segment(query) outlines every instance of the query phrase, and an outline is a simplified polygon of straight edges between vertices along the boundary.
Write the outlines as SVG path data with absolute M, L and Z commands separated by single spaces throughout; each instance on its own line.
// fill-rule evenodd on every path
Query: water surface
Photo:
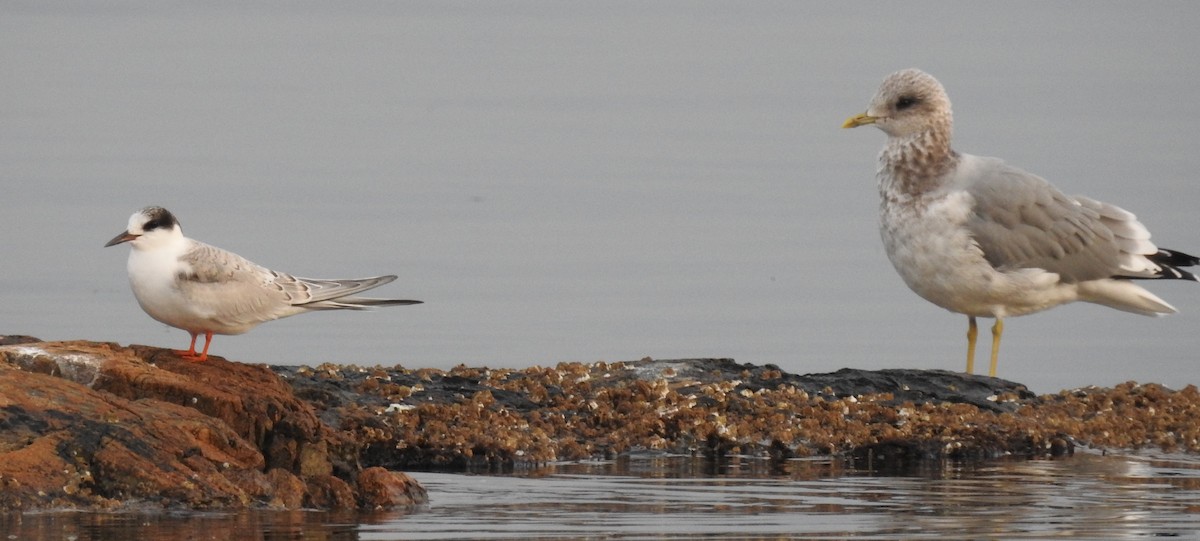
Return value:
M 475 475 L 419 472 L 411 474 L 429 490 L 430 504 L 405 511 L 354 515 L 313 512 L 59 514 L 43 513 L 6 518 L 2 525 L 17 539 L 142 540 L 277 539 L 380 540 L 456 539 L 779 539 L 796 537 L 822 539 L 953 539 L 976 538 L 1037 539 L 1062 537 L 1090 539 L 1190 538 L 1200 534 L 1200 462 L 1191 457 L 1104 456 L 1088 452 L 1051 460 L 1004 460 L 980 464 L 941 464 L 901 475 L 851 470 L 829 461 L 795 460 L 780 464 L 741 459 L 715 464 L 707 460 L 675 457 L 625 458 L 614 462 L 554 465 L 507 475 Z
M 885 137 L 872 129 L 840 130 L 844 118 L 863 109 L 881 79 L 894 70 L 918 65 L 943 80 L 954 102 L 959 149 L 1003 158 L 1075 192 L 1115 202 L 1139 214 L 1164 246 L 1200 252 L 1199 157 L 1189 110 L 1200 84 L 1199 3 L 1129 4 L 1116 2 L 849 4 L 678 2 L 496 2 L 214 3 L 130 1 L 115 2 L 0 2 L 0 184 L 0 332 L 182 347 L 188 336 L 150 320 L 135 304 L 125 279 L 126 247 L 101 249 L 142 205 L 161 204 L 176 212 L 187 234 L 301 276 L 400 275 L 380 293 L 427 303 L 369 313 L 320 313 L 267 324 L 244 336 L 215 338 L 213 352 L 239 361 L 284 364 L 333 362 L 447 368 L 459 364 L 515 367 L 573 361 L 724 357 L 806 373 L 851 368 L 962 368 L 966 319 L 930 305 L 907 290 L 887 263 L 876 230 L 875 156 Z M 1084 304 L 1008 321 L 1000 374 L 1042 392 L 1123 381 L 1198 383 L 1195 352 L 1200 349 L 1200 287 L 1178 283 L 1149 286 L 1183 313 L 1155 320 Z

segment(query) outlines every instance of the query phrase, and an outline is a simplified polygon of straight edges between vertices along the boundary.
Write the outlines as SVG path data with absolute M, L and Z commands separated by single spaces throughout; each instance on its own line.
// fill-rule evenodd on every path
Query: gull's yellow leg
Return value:
M 969 316 L 969 325 L 967 334 L 968 342 L 968 346 L 966 370 L 966 374 L 972 374 L 973 370 L 975 349 L 978 333 L 976 320 L 974 316 Z
M 1000 341 L 1004 326 L 1001 318 L 997 317 L 992 329 L 993 338 L 989 374 L 990 378 L 996 376 L 998 360 L 998 354 L 1000 346 Z

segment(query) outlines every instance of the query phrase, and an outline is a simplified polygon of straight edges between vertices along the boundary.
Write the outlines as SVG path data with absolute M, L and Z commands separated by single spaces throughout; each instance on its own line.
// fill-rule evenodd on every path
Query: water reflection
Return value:
M 660 456 L 625 458 L 609 462 L 552 465 L 505 475 L 483 475 L 419 472 L 412 474 L 429 489 L 431 504 L 407 511 L 369 514 L 339 514 L 312 512 L 188 513 L 39 513 L 4 517 L 0 523 L 11 539 L 115 540 L 120 539 L 175 540 L 241 539 L 260 540 L 520 539 L 781 539 L 796 536 L 830 539 L 948 539 L 1000 537 L 1044 538 L 1065 536 L 1098 539 L 1193 535 L 1200 527 L 1200 463 L 1195 457 L 1122 457 L 1085 453 L 1053 460 L 1017 460 L 967 464 L 948 463 L 904 475 L 884 476 L 850 468 L 840 461 L 796 460 L 776 464 L 763 460 L 735 458 L 726 461 Z
M 140 512 L 99 513 L 52 512 L 7 516 L 0 520 L 0 528 L 7 533 L 7 539 L 94 541 L 144 540 L 155 541 L 178 540 L 182 541 L 227 540 L 272 541 L 277 540 L 350 541 L 359 539 L 359 526 L 372 523 L 372 516 L 353 513 L 342 514 L 304 511 L 276 512 L 261 511 L 241 513 L 144 511 Z M 385 520 L 394 520 L 397 515 L 391 512 Z

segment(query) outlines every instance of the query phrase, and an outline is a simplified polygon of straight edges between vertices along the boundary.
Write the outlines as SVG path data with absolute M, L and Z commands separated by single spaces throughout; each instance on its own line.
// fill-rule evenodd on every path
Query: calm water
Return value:
M 511 476 L 417 473 L 413 475 L 428 488 L 432 504 L 406 512 L 363 515 L 335 515 L 314 512 L 223 514 L 37 514 L 6 518 L 10 539 L 139 540 L 282 539 L 311 540 L 537 539 L 775 539 L 787 538 L 854 539 L 1078 538 L 1083 539 L 1195 538 L 1200 535 L 1200 462 L 1193 458 L 1136 458 L 1084 454 L 1056 460 L 1004 461 L 968 467 L 951 465 L 909 476 L 877 476 L 824 462 L 794 461 L 775 467 L 757 460 L 715 466 L 704 461 L 676 458 L 630 459 L 601 464 L 559 465 Z
M 338 362 L 448 368 L 457 364 L 517 367 L 575 361 L 724 356 L 799 372 L 906 367 L 962 369 L 966 319 L 927 304 L 906 289 L 885 260 L 876 229 L 875 157 L 885 138 L 875 130 L 840 130 L 842 120 L 863 109 L 882 77 L 896 69 L 918 65 L 942 79 L 955 103 L 959 149 L 1005 158 L 1074 192 L 1119 203 L 1140 215 L 1164 246 L 1200 252 L 1199 150 L 1189 109 L 1200 87 L 1200 3 L 830 4 L 767 2 L 458 3 L 438 2 L 275 3 L 6 1 L 0 7 L 0 157 L 0 332 L 182 347 L 186 334 L 151 321 L 133 301 L 125 279 L 126 247 L 101 249 L 137 208 L 156 202 L 176 211 L 187 233 L 281 270 L 322 277 L 395 273 L 401 278 L 380 293 L 428 301 L 425 305 L 368 313 L 320 313 L 267 324 L 245 336 L 216 338 L 213 352 L 233 359 L 274 364 Z M 1129 380 L 1200 384 L 1200 286 L 1176 283 L 1150 286 L 1183 313 L 1155 320 L 1082 304 L 1008 322 L 1000 374 L 1043 392 Z

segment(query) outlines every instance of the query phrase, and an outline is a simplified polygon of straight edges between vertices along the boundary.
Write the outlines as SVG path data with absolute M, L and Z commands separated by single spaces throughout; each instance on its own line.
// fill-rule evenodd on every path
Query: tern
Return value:
M 165 208 L 150 205 L 130 216 L 127 229 L 106 243 L 105 248 L 128 242 L 131 247 L 127 268 L 131 288 L 141 308 L 155 320 L 190 333 L 191 339 L 188 351 L 174 351 L 187 361 L 205 362 L 214 334 L 235 335 L 244 333 L 264 322 L 312 311 L 348 309 L 359 310 L 382 306 L 419 304 L 423 301 L 360 297 L 355 294 L 392 282 L 398 277 L 392 275 L 355 279 L 316 279 L 302 278 L 265 268 L 231 252 L 185 237 L 177 218 Z M 202 352 L 196 353 L 197 336 L 206 336 Z

